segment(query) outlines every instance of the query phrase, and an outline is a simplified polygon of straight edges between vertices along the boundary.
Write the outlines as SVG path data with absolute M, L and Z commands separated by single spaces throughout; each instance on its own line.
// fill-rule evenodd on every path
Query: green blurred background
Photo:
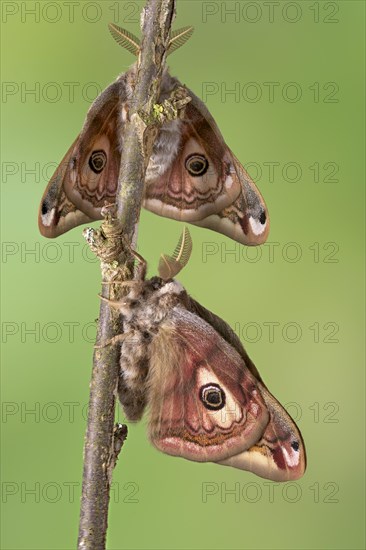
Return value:
M 259 249 L 247 249 L 207 230 L 190 227 L 194 242 L 193 258 L 179 278 L 193 296 L 229 322 L 240 335 L 271 391 L 297 419 L 307 447 L 308 470 L 299 482 L 283 485 L 271 483 L 244 472 L 211 464 L 197 464 L 160 454 L 146 441 L 145 422 L 132 426 L 115 473 L 109 521 L 108 547 L 112 549 L 188 548 L 364 549 L 364 319 L 363 315 L 364 113 L 364 2 L 206 2 L 179 0 L 175 28 L 193 23 L 196 32 L 188 44 L 169 59 L 170 71 L 205 100 L 231 149 L 248 168 L 264 196 L 271 215 L 270 243 Z M 2 315 L 2 549 L 67 549 L 76 547 L 85 417 L 100 284 L 99 268 L 86 250 L 79 227 L 53 242 L 40 237 L 37 226 L 37 207 L 51 173 L 79 132 L 91 100 L 134 60 L 111 39 L 106 25 L 111 20 L 139 34 L 138 14 L 143 4 L 132 2 L 2 2 L 2 202 L 1 223 L 3 244 Z M 138 249 L 149 261 L 151 274 L 155 273 L 159 254 L 173 250 L 182 227 L 179 223 L 142 212 Z

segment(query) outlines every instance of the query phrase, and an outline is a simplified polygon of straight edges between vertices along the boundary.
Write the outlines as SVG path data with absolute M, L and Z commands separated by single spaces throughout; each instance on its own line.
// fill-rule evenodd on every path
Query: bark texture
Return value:
M 139 58 L 134 97 L 124 131 L 124 145 L 122 154 L 116 205 L 104 208 L 105 219 L 99 231 L 89 229 L 84 231 L 84 235 L 90 246 L 100 259 L 102 274 L 102 296 L 111 299 L 120 299 L 125 291 L 123 282 L 133 277 L 133 263 L 129 249 L 135 244 L 143 194 L 145 174 L 160 122 L 156 118 L 156 106 L 158 102 L 161 82 L 169 40 L 171 26 L 175 13 L 175 0 L 148 0 L 140 18 L 143 37 Z M 106 546 L 110 487 L 113 469 L 127 434 L 127 427 L 115 424 L 115 408 L 119 371 L 120 348 L 116 346 L 102 346 L 104 342 L 123 332 L 123 323 L 113 308 L 109 308 L 108 302 L 101 301 L 97 341 L 94 354 L 87 429 L 85 438 L 83 480 L 78 543 L 78 550 L 103 550 Z

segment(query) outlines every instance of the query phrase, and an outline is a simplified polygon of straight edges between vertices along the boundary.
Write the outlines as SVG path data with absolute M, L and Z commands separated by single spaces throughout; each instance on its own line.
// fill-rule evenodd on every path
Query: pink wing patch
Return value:
M 176 306 L 168 320 L 164 322 L 155 338 L 156 346 L 151 356 L 150 401 L 150 417 L 149 430 L 152 443 L 162 452 L 200 462 L 210 461 L 250 471 L 264 478 L 279 481 L 297 479 L 303 475 L 306 463 L 304 446 L 300 433 L 291 418 L 260 381 L 252 374 L 239 354 L 210 324 L 181 306 Z
M 222 460 L 250 447 L 261 438 L 269 419 L 267 408 L 258 388 L 258 382 L 248 369 L 243 369 L 242 361 L 238 353 L 221 338 L 211 326 L 185 309 L 179 307 L 179 314 L 175 313 L 173 319 L 174 325 L 171 346 L 178 350 L 179 364 L 168 364 L 169 371 L 163 378 L 151 376 L 151 395 L 150 436 L 153 444 L 163 452 L 201 462 Z M 160 353 L 155 351 L 154 356 L 160 358 L 165 351 L 161 348 Z M 159 367 L 158 361 L 150 367 L 156 371 Z
M 263 386 L 261 392 L 266 403 L 270 414 L 270 420 L 261 439 L 250 449 L 219 463 L 250 471 L 261 477 L 275 481 L 289 481 L 298 479 L 303 476 L 306 468 L 306 456 L 304 444 L 301 435 L 294 422 L 288 414 L 283 408 Z

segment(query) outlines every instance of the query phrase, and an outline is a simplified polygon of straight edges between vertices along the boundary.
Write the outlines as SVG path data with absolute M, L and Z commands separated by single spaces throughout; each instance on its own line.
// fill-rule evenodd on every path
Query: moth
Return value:
M 143 206 L 158 215 L 202 226 L 221 233 L 245 245 L 259 245 L 266 240 L 269 229 L 268 211 L 261 195 L 253 181 L 226 144 L 213 118 L 201 100 L 188 89 L 191 100 L 186 107 L 184 118 L 165 122 L 162 126 L 154 144 L 153 153 L 147 168 Z M 102 92 L 89 109 L 81 132 L 69 149 L 49 182 L 42 199 L 39 211 L 39 230 L 46 237 L 56 237 L 76 226 L 102 218 L 101 209 L 106 202 L 111 203 L 115 202 L 123 143 L 123 127 L 129 116 L 130 103 L 133 93 L 137 66 L 135 64 Z M 110 30 L 117 41 L 135 55 L 139 54 L 139 40 L 126 30 L 111 24 Z M 182 85 L 166 71 L 163 76 L 159 103 L 169 98 L 173 90 Z M 183 44 L 193 31 L 192 27 L 186 27 L 173 33 L 169 50 L 173 51 Z
M 301 435 L 293 420 L 268 390 L 254 364 L 250 359 L 237 336 L 227 323 L 194 300 L 177 280 L 171 278 L 188 262 L 191 246 L 189 235 L 186 229 L 173 256 L 163 256 L 159 265 L 159 275 L 146 280 L 146 262 L 136 253 L 139 263 L 135 279 L 127 283 L 129 293 L 120 301 L 107 300 L 122 316 L 124 332 L 99 346 L 120 345 L 120 371 L 118 394 L 127 419 L 134 421 L 140 420 L 146 408 L 148 409 L 148 429 L 151 442 L 159 451 L 198 462 L 212 462 L 245 470 L 274 481 L 287 481 L 300 478 L 304 474 L 306 464 L 305 449 Z

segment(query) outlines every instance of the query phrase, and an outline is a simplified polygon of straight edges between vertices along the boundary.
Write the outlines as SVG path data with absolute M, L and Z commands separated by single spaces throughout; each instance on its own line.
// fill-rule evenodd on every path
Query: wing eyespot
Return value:
M 93 152 L 90 157 L 88 162 L 89 166 L 94 173 L 98 174 L 102 172 L 107 162 L 107 156 L 104 150 L 96 150 L 98 151 L 93 151 Z
M 185 166 L 189 174 L 193 177 L 200 177 L 206 173 L 209 167 L 209 163 L 205 156 L 198 154 L 192 154 L 187 157 L 185 161 Z
M 222 389 L 218 384 L 210 383 L 212 384 L 207 384 L 201 387 L 199 393 L 200 399 L 205 407 L 209 410 L 218 410 L 222 409 L 225 405 L 226 401 L 225 393 Z

